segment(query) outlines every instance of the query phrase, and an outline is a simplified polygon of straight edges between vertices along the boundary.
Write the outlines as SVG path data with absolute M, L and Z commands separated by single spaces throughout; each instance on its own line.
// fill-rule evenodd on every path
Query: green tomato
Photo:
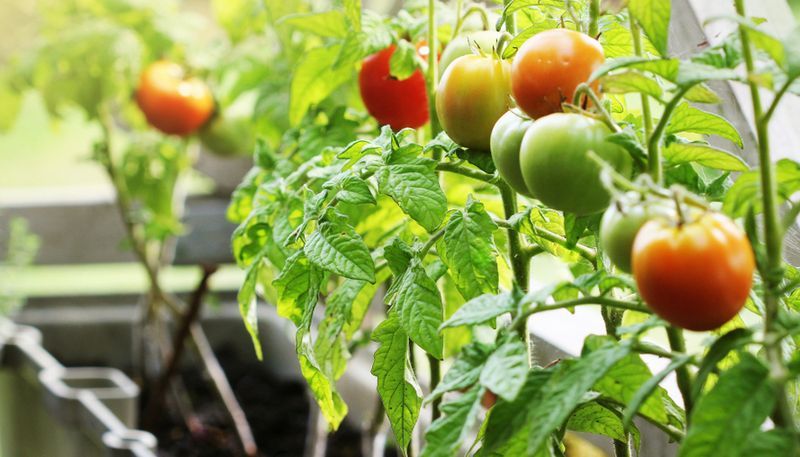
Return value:
M 490 136 L 495 123 L 509 109 L 510 89 L 508 76 L 509 62 L 489 57 L 474 55 L 466 55 L 458 58 L 447 68 L 438 84 L 435 102 L 436 110 L 443 129 L 452 140 L 463 147 L 488 152 L 490 148 Z
M 490 54 L 501 34 L 495 31 L 477 31 L 458 36 L 451 40 L 447 45 L 442 53 L 439 63 L 440 75 L 442 75 L 445 69 L 457 58 L 466 55 L 473 54 L 471 43 L 473 43 L 481 50 L 487 54 Z
M 588 152 L 593 151 L 623 176 L 630 176 L 632 169 L 632 159 L 622 147 L 605 140 L 611 131 L 604 123 L 584 115 L 569 113 L 556 113 L 537 119 L 524 135 L 521 147 L 520 160 L 523 178 L 532 195 L 546 205 L 558 210 L 583 215 L 596 213 L 608 207 L 610 196 L 600 181 L 600 166 L 589 159 Z
M 252 153 L 255 145 L 255 133 L 253 125 L 253 120 L 248 116 L 232 116 L 228 117 L 223 114 L 219 114 L 210 121 L 204 128 L 199 131 L 199 138 L 205 148 L 218 155 L 226 157 L 241 155 L 247 155 Z
M 532 196 L 525 183 L 520 167 L 520 149 L 523 138 L 528 128 L 533 124 L 532 120 L 521 117 L 512 111 L 508 111 L 495 124 L 492 131 L 490 145 L 493 161 L 501 177 L 517 192 L 528 197 Z
M 625 198 L 615 202 L 606 210 L 601 221 L 600 230 L 600 246 L 617 268 L 628 273 L 632 272 L 631 256 L 634 240 L 640 229 L 646 222 L 658 218 L 671 220 L 676 218 L 676 211 L 671 205 L 665 202 L 640 202 L 638 194 L 627 194 Z

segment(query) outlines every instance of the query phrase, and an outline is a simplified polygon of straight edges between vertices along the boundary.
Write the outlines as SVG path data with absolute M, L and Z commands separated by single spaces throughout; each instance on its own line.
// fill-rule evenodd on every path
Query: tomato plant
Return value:
M 330 428 L 337 429 L 349 412 L 339 384 L 357 351 L 371 359 L 379 399 L 366 442 L 382 444 L 379 431 L 386 420 L 401 455 L 471 455 L 564 456 L 574 431 L 606 436 L 618 457 L 636 455 L 645 438 L 639 426 L 650 423 L 678 445 L 680 457 L 798 455 L 796 359 L 800 271 L 783 260 L 784 239 L 800 208 L 789 196 L 800 190 L 800 166 L 789 158 L 772 163 L 769 124 L 781 101 L 797 91 L 797 42 L 746 16 L 742 0 L 734 0 L 736 16 L 715 19 L 731 26 L 712 43 L 673 54 L 668 49 L 675 2 L 632 0 L 607 11 L 599 0 L 543 1 L 507 0 L 493 7 L 463 2 L 409 2 L 396 14 L 386 17 L 351 0 L 325 4 L 268 0 L 260 14 L 230 6 L 220 17 L 229 41 L 216 63 L 196 66 L 225 111 L 241 96 L 256 95 L 249 117 L 256 137 L 252 168 L 232 195 L 227 217 L 237 225 L 231 240 L 234 259 L 245 275 L 236 300 L 259 357 L 258 308 L 269 302 L 293 327 L 299 369 Z M 46 94 L 55 116 L 68 101 L 79 106 L 105 131 L 95 152 L 121 193 L 119 203 L 136 249 L 151 274 L 153 306 L 166 306 L 156 269 L 164 263 L 160 247 L 183 230 L 172 202 L 176 185 L 192 163 L 185 142 L 153 133 L 131 110 L 109 111 L 128 102 L 138 68 L 164 56 L 192 64 L 191 43 L 169 46 L 157 38 L 135 59 L 110 58 L 119 70 L 103 85 L 82 65 L 58 64 L 43 46 L 26 81 Z M 569 310 L 594 315 L 606 334 L 585 335 L 581 351 L 561 360 L 540 360 L 528 343 L 539 314 L 562 312 L 564 332 L 577 333 Z M 749 88 L 756 137 L 749 147 L 732 122 L 702 106 L 724 102 L 716 87 L 731 80 Z M 478 12 L 497 33 L 492 58 L 466 54 L 461 35 L 466 18 Z M 80 74 L 99 91 L 76 90 L 74 100 L 49 87 L 64 79 L 53 71 Z M 421 41 L 436 50 L 447 41 L 443 74 L 435 52 L 418 53 Z M 118 151 L 111 135 L 131 136 L 130 150 Z M 92 43 L 126 36 L 92 29 Z M 142 37 L 156 25 L 131 32 L 122 15 L 118 27 Z M 98 67 L 109 67 L 105 53 L 90 52 Z M 607 209 L 612 196 L 624 196 L 627 205 Z M 124 118 L 134 132 L 121 131 L 113 115 Z M 684 329 L 710 332 L 686 341 Z M 547 276 L 554 264 L 565 274 L 557 279 Z
M 469 32 L 454 38 L 449 42 L 442 53 L 440 61 L 440 68 L 443 73 L 450 65 L 450 64 L 459 57 L 477 53 L 491 54 L 501 35 L 500 33 L 490 30 L 483 30 L 481 31 Z

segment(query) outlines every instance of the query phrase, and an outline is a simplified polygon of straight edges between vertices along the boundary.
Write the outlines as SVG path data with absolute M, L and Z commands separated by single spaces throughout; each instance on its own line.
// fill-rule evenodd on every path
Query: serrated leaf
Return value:
M 721 374 L 714 388 L 697 402 L 691 416 L 691 426 L 679 450 L 678 457 L 705 457 L 709 455 L 724 455 L 728 457 L 742 456 L 750 436 L 759 432 L 759 428 L 773 409 L 776 399 L 775 387 L 770 378 L 768 368 L 753 356 L 743 352 L 740 363 Z
M 292 321 L 299 327 L 303 325 L 304 316 L 310 315 L 309 309 L 313 309 L 318 300 L 318 294 L 324 278 L 324 273 L 308 261 L 303 251 L 298 251 L 288 259 L 280 273 L 273 282 L 278 294 L 277 309 L 279 315 Z
M 514 338 L 501 345 L 490 355 L 480 376 L 480 383 L 492 392 L 508 401 L 512 401 L 516 398 L 526 379 L 529 367 L 526 343 L 516 338 Z
M 705 144 L 674 142 L 665 147 L 663 151 L 664 158 L 669 162 L 673 164 L 690 163 L 696 163 L 705 166 L 721 170 L 730 171 L 748 171 L 749 167 L 746 162 L 738 156 L 731 153 Z
M 663 94 L 661 87 L 656 80 L 648 77 L 641 73 L 633 71 L 628 71 L 607 76 L 602 79 L 601 83 L 604 92 L 612 94 L 643 93 L 660 100 Z
M 419 261 L 414 259 L 402 277 L 398 279 L 398 285 L 391 303 L 392 308 L 398 315 L 401 325 L 412 341 L 434 357 L 441 359 L 443 355 L 443 339 L 438 330 L 443 320 L 443 311 L 441 297 L 435 282 L 428 276 L 424 268 Z
M 766 431 L 760 431 L 750 435 L 744 449 L 740 455 L 748 457 L 766 457 L 791 456 L 794 449 L 794 441 L 790 432 L 782 429 L 773 429 Z
M 746 216 L 749 207 L 753 207 L 755 213 L 761 213 L 762 207 L 760 193 L 760 173 L 758 169 L 753 169 L 740 175 L 729 190 L 723 204 L 723 211 L 735 218 Z M 780 202 L 786 201 L 792 194 L 800 190 L 800 164 L 789 159 L 781 159 L 775 165 L 775 180 L 777 184 Z
M 348 173 L 337 175 L 323 185 L 323 188 L 336 190 L 336 198 L 341 201 L 353 204 L 376 204 L 375 198 L 370 190 L 369 186 L 365 180 L 361 178 Z
M 300 365 L 301 373 L 306 380 L 313 396 L 318 404 L 323 415 L 332 429 L 336 430 L 346 415 L 348 410 L 347 406 L 336 389 L 334 384 L 319 367 L 314 359 L 313 350 L 305 343 L 300 343 L 298 349 L 298 360 Z M 303 336 L 302 332 L 298 332 L 298 338 L 302 340 Z
M 704 84 L 698 84 L 689 89 L 684 95 L 684 99 L 690 102 L 708 104 L 718 104 L 722 101 L 718 94 L 706 85 Z
M 457 327 L 458 326 L 482 324 L 503 314 L 516 310 L 516 304 L 511 294 L 506 292 L 498 295 L 490 294 L 484 294 L 469 301 L 462 306 L 459 310 L 454 313 L 452 317 L 442 324 L 441 328 Z
M 380 345 L 375 353 L 371 373 L 377 377 L 377 389 L 389 420 L 396 439 L 401 450 L 406 449 L 411 439 L 414 427 L 418 419 L 422 401 L 421 394 L 408 359 L 408 337 L 401 326 L 395 313 L 390 313 L 389 317 L 380 324 L 373 332 L 372 339 Z
M 640 25 L 647 36 L 661 55 L 667 55 L 669 25 L 671 13 L 671 2 L 659 0 L 629 0 L 628 7 L 630 13 Z
M 438 176 L 434 169 L 435 163 L 405 163 L 389 165 L 380 168 L 378 172 L 379 185 L 380 191 L 393 199 L 402 210 L 429 232 L 434 231 L 441 223 L 447 211 L 447 202 L 446 197 L 440 186 Z
M 291 126 L 298 126 L 303 119 L 309 108 L 325 99 L 339 86 L 349 80 L 354 68 L 346 66 L 341 66 L 337 68 L 332 67 L 340 52 L 342 44 L 324 47 L 316 48 L 306 52 L 294 71 L 290 91 L 289 118 Z
M 492 351 L 493 347 L 479 342 L 473 342 L 465 347 L 445 374 L 441 381 L 425 401 L 431 401 L 447 392 L 468 388 L 478 382 L 482 370 L 485 363 Z
M 468 300 L 473 298 L 483 293 L 496 293 L 498 288 L 498 273 L 496 255 L 496 249 L 493 239 L 493 233 L 497 228 L 484 208 L 481 202 L 473 200 L 470 195 L 464 210 L 454 212 L 445 226 L 445 233 L 439 244 L 439 254 L 449 268 L 449 272 L 462 296 Z
M 338 219 L 322 222 L 306 241 L 304 251 L 308 259 L 319 268 L 330 271 L 346 278 L 359 279 L 375 283 L 375 266 L 369 250 L 362 239 L 348 223 Z
M 579 432 L 595 434 L 607 436 L 622 443 L 628 443 L 628 434 L 623 426 L 622 421 L 618 413 L 602 405 L 595 402 L 590 402 L 579 406 L 570 416 L 565 427 L 569 430 Z M 638 429 L 634 426 L 630 431 L 633 438 L 634 446 L 638 451 L 640 444 L 640 434 Z
M 741 136 L 734 126 L 724 118 L 715 114 L 701 110 L 692 106 L 687 103 L 682 103 L 674 111 L 666 130 L 666 134 L 672 134 L 684 132 L 689 132 L 707 135 L 716 135 L 729 140 L 741 148 L 743 144 Z
M 247 268 L 246 275 L 241 287 L 237 295 L 240 312 L 246 328 L 251 337 L 258 360 L 263 360 L 262 348 L 259 338 L 256 287 L 261 261 L 252 264 Z
M 462 444 L 475 423 L 476 417 L 481 407 L 481 401 L 484 391 L 480 386 L 476 386 L 456 399 L 442 404 L 441 409 L 443 415 L 433 422 L 425 434 L 426 443 L 420 455 L 422 457 L 450 457 L 456 455 Z

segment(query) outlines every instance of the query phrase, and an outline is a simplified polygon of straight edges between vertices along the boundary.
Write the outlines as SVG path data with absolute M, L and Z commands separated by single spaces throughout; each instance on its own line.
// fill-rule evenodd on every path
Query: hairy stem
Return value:
M 644 93 L 640 94 L 645 137 L 649 138 L 653 130 L 653 123 L 650 102 L 648 95 Z M 636 56 L 643 56 L 644 54 L 641 36 L 641 31 L 639 25 L 631 15 L 630 18 L 630 30 L 632 37 L 634 52 Z
M 599 20 L 601 5 L 601 0 L 591 0 L 589 6 L 589 15 L 588 35 L 594 38 L 597 38 L 599 34 L 598 20 Z
M 516 22 L 514 13 L 506 14 L 505 23 L 505 29 L 509 34 L 514 35 L 516 32 Z M 503 4 L 505 9 L 511 4 L 513 0 L 504 0 Z
M 692 390 L 692 378 L 688 369 L 685 365 L 675 369 L 678 387 L 684 402 L 684 408 L 687 414 L 687 423 L 690 419 L 690 414 L 693 408 L 693 399 L 691 394 Z M 678 353 L 686 353 L 685 339 L 681 330 L 672 326 L 667 326 L 666 329 L 671 350 Z
M 779 311 L 779 291 L 782 274 L 783 229 L 779 219 L 778 210 L 777 185 L 774 174 L 774 167 L 771 160 L 768 126 L 769 120 L 785 90 L 781 89 L 776 95 L 776 99 L 764 117 L 759 90 L 752 77 L 755 69 L 752 48 L 748 30 L 740 25 L 739 30 L 745 67 L 747 71 L 757 137 L 760 169 L 761 191 L 763 210 L 763 234 L 766 247 L 766 262 L 761 273 L 764 281 L 765 333 L 769 336 L 776 332 L 775 320 Z M 785 381 L 787 372 L 781 352 L 781 340 L 777 338 L 766 338 L 765 349 L 766 356 L 778 393 L 777 405 L 771 416 L 776 426 L 786 428 L 793 432 L 795 452 L 799 445 L 791 406 L 786 390 Z M 738 16 L 745 17 L 744 0 L 733 0 Z
M 428 91 L 428 100 L 431 138 L 436 137 L 441 130 L 435 104 L 436 88 L 439 79 L 438 70 L 438 40 L 436 28 L 435 4 L 436 0 L 429 0 L 428 5 L 428 25 L 427 38 L 429 50 L 428 59 L 427 77 Z
M 681 102 L 685 94 L 690 90 L 692 86 L 686 86 L 680 88 L 670 101 L 667 104 L 659 121 L 648 140 L 648 167 L 650 175 L 655 183 L 661 183 L 663 179 L 663 169 L 661 161 L 661 139 L 673 112 Z

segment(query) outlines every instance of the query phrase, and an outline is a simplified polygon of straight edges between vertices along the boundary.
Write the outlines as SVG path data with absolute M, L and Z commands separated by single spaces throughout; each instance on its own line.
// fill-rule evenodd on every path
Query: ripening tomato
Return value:
M 688 330 L 701 331 L 716 329 L 734 317 L 744 306 L 751 288 L 755 264 L 753 252 L 745 233 L 729 218 L 721 214 L 708 212 L 694 221 L 682 224 L 676 224 L 657 219 L 646 223 L 640 230 L 635 239 L 632 252 L 633 274 L 642 298 L 655 313 L 672 324 Z
M 149 123 L 157 129 L 165 133 L 183 136 L 189 135 L 204 125 L 214 111 L 215 103 L 210 90 L 204 82 L 195 78 L 186 79 L 183 68 L 174 62 L 164 61 L 158 61 L 149 65 L 140 76 L 140 81 L 136 93 L 137 103 Z
M 520 167 L 520 150 L 523 137 L 528 128 L 532 125 L 532 121 L 519 115 L 512 111 L 508 111 L 496 123 L 492 130 L 490 143 L 493 162 L 500 175 L 517 193 L 527 196 L 532 196 L 525 183 Z
M 600 226 L 600 245 L 609 258 L 619 270 L 629 273 L 632 271 L 631 262 L 631 253 L 634 240 L 641 227 L 647 222 L 656 218 L 663 218 L 669 220 L 676 220 L 676 212 L 672 204 L 662 201 L 642 201 L 639 193 L 629 193 L 623 198 L 611 204 L 604 214 Z
M 587 81 L 590 76 L 605 60 L 602 47 L 598 41 L 584 34 L 566 29 L 552 29 L 534 35 L 521 46 L 513 60 L 511 68 L 511 81 L 512 93 L 519 107 L 527 114 L 535 119 L 553 113 L 562 111 L 562 102 L 572 102 L 577 86 Z M 596 82 L 592 88 L 597 89 Z
M 629 176 L 632 169 L 632 158 L 622 147 L 605 140 L 611 131 L 603 122 L 575 113 L 555 113 L 534 121 L 523 137 L 520 153 L 520 165 L 523 178 L 528 189 L 534 197 L 552 208 L 581 215 L 587 215 L 604 210 L 609 205 L 610 195 L 601 182 L 599 165 L 588 158 L 588 152 L 592 151 L 611 165 L 622 175 Z
M 427 95 L 425 79 L 421 70 L 417 70 L 409 78 L 402 80 L 398 80 L 390 74 L 390 60 L 397 47 L 393 45 L 381 51 L 366 58 L 359 73 L 359 83 L 362 100 L 369 113 L 382 125 L 388 125 L 394 130 L 399 130 L 403 128 L 419 128 L 427 122 L 429 117 Z M 427 44 L 423 43 L 417 46 L 418 53 L 422 59 L 427 59 L 429 51 Z
M 490 139 L 492 130 L 496 122 L 508 109 L 510 103 L 508 73 L 508 62 L 494 58 L 475 55 L 465 55 L 454 60 L 444 73 L 439 83 L 436 94 L 436 110 L 443 129 L 454 142 L 464 147 L 488 152 L 490 148 Z
M 483 30 L 468 33 L 457 36 L 448 43 L 443 52 L 439 63 L 440 79 L 444 72 L 455 59 L 464 55 L 468 55 L 473 54 L 473 46 L 487 55 L 491 53 L 502 33 L 490 30 Z

